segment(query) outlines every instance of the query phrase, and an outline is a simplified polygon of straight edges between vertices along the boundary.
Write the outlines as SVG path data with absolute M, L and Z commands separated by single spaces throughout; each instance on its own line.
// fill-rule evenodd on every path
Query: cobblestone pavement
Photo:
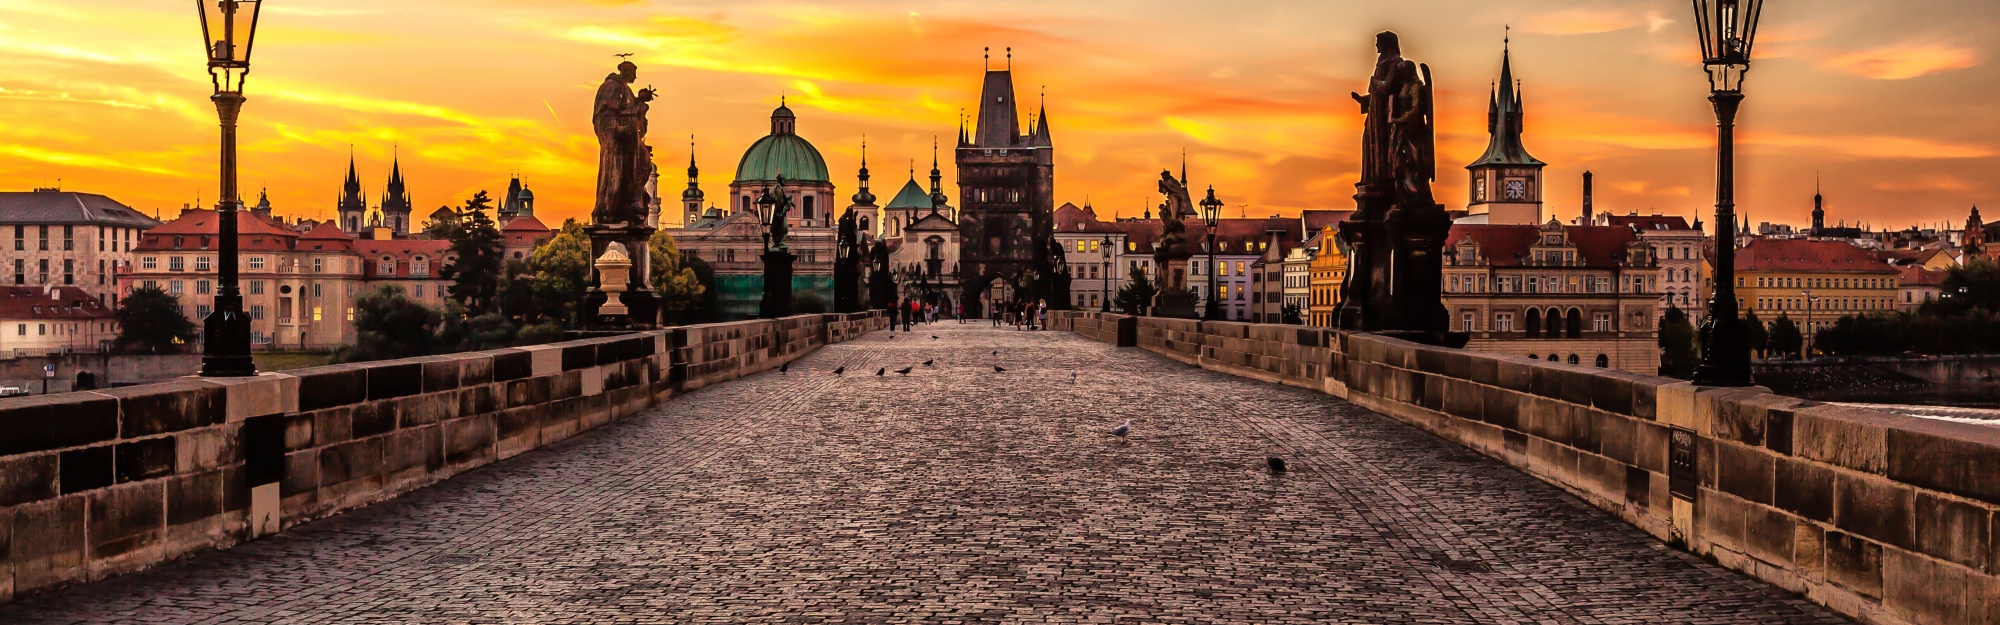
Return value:
M 681 396 L 647 414 L 384 503 L 294 529 L 276 537 L 93 585 L 24 599 L 0 609 L 0 623 L 138 622 L 373 623 L 1519 623 L 1604 624 L 1845 623 L 1804 600 L 1674 551 L 1549 486 L 1456 446 L 1328 396 L 1206 372 L 1134 349 L 1120 350 L 1065 334 L 946 323 L 829 347 L 791 367 Z M 1274 477 L 1262 469 L 1267 452 L 1289 458 L 1291 473 Z M 1105 431 L 1128 418 L 1136 424 L 1130 441 L 1117 443 Z

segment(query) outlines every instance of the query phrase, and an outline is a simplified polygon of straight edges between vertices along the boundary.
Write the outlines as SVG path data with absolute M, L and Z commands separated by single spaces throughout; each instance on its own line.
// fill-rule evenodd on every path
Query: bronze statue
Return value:
M 592 120 L 600 146 L 600 159 L 596 201 L 592 214 L 593 223 L 604 225 L 644 223 L 648 200 L 644 189 L 654 169 L 642 140 L 647 131 L 647 112 L 657 92 L 649 87 L 634 93 L 631 86 L 636 81 L 637 67 L 626 60 L 618 65 L 618 72 L 608 75 L 596 94 Z
M 761 205 L 768 204 L 772 207 L 768 228 L 770 239 L 768 243 L 768 250 L 788 250 L 785 240 L 788 235 L 788 214 L 792 205 L 792 200 L 784 189 L 786 181 L 782 173 L 776 177 L 774 185 L 764 190 L 763 195 L 757 202 Z

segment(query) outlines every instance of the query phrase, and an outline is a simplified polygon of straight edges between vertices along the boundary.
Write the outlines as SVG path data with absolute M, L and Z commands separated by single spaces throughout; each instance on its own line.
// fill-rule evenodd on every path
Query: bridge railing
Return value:
M 691 326 L 545 345 L 303 369 L 239 379 L 185 379 L 154 385 L 0 400 L 0 599 L 65 584 L 93 581 L 199 551 L 223 547 L 391 497 L 634 414 L 673 395 L 779 366 L 829 343 L 851 340 L 888 324 L 879 313 L 828 314 Z
M 1771 394 L 1763 389 L 1702 388 L 1680 380 L 1477 352 L 1430 347 L 1378 336 L 1311 328 L 1064 312 L 1054 325 L 1103 341 L 1106 326 L 1135 325 L 1137 347 L 1209 369 L 1327 392 L 1481 452 L 1562 488 L 1670 544 L 1789 590 L 1866 623 L 2000 624 L 2000 426 L 1938 421 L 1825 404 Z

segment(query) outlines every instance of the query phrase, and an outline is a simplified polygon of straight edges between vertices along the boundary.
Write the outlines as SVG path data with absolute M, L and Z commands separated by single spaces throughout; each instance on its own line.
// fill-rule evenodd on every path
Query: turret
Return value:
M 367 204 L 362 193 L 362 189 L 354 159 L 351 153 L 349 170 L 342 186 L 342 191 L 337 200 L 336 209 L 341 229 L 351 235 L 359 235 L 367 225 L 366 220 Z
M 682 195 L 682 199 L 684 214 L 683 227 L 691 224 L 702 217 L 705 196 L 698 183 L 699 170 L 696 164 L 693 141 L 691 136 L 690 145 L 690 158 L 687 170 L 687 188 Z

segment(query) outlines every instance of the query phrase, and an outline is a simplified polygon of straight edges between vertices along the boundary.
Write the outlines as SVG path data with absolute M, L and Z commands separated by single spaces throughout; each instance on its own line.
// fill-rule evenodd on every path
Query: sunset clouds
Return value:
M 1155 202 L 1152 181 L 1186 149 L 1197 187 L 1212 184 L 1231 207 L 1251 215 L 1350 205 L 1360 118 L 1346 93 L 1364 89 L 1375 30 L 1399 30 L 1410 55 L 1431 64 L 1439 80 L 1440 198 L 1464 197 L 1465 163 L 1485 148 L 1485 102 L 1498 72 L 1503 27 L 1512 24 L 1515 71 L 1526 91 L 1528 147 L 1549 165 L 1550 211 L 1574 214 L 1581 171 L 1595 172 L 1601 209 L 1694 213 L 1711 201 L 1714 131 L 1684 3 L 1661 0 L 1553 0 L 1499 5 L 1471 0 L 1163 4 L 1131 0 L 980 3 L 868 0 L 822 2 L 651 0 L 270 0 L 250 80 L 242 134 L 244 186 L 266 187 L 284 215 L 327 217 L 351 148 L 371 197 L 379 194 L 391 157 L 399 154 L 422 211 L 504 186 L 510 173 L 527 177 L 546 212 L 559 218 L 586 214 L 596 150 L 589 126 L 590 94 L 624 52 L 641 66 L 640 84 L 658 87 L 651 133 L 668 191 L 677 189 L 691 134 L 710 195 L 727 184 L 743 149 L 768 130 L 767 116 L 782 95 L 799 116 L 799 132 L 825 153 L 841 195 L 851 193 L 863 134 L 878 187 L 894 186 L 910 166 L 927 171 L 933 137 L 951 146 L 962 109 L 975 109 L 984 47 L 1000 68 L 1010 47 L 1026 125 L 1044 87 L 1058 155 L 1057 199 L 1130 215 Z M 2000 26 L 2000 7 L 1943 0 L 1880 4 L 1856 1 L 1771 4 L 1764 22 L 1773 34 L 1750 81 L 1742 134 L 1741 201 L 1761 218 L 1801 220 L 1818 171 L 1841 210 L 1875 221 L 1960 219 L 1970 203 L 2000 201 L 2000 120 L 1987 42 Z M 149 0 L 94 0 L 87 11 L 75 4 L 0 0 L 0 189 L 48 186 L 103 192 L 148 212 L 214 199 L 215 125 L 192 6 Z

